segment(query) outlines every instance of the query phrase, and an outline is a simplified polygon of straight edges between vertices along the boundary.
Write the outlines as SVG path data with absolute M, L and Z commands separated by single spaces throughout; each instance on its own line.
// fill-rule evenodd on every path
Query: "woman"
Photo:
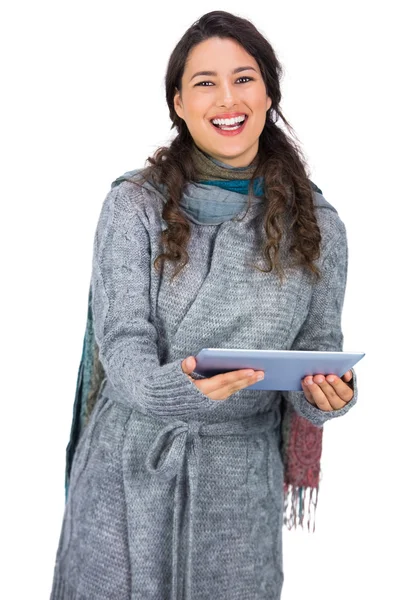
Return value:
M 308 178 L 300 151 L 275 123 L 276 114 L 289 126 L 279 108 L 281 67 L 269 43 L 250 22 L 220 10 L 206 14 L 187 31 L 170 56 L 166 77 L 166 96 L 176 137 L 169 147 L 158 149 L 148 168 L 131 171 L 115 180 L 104 202 L 95 234 L 90 298 L 98 360 L 105 373 L 92 414 L 75 450 L 51 596 L 52 600 L 170 600 L 279 600 L 283 583 L 282 544 L 284 473 L 294 465 L 285 463 L 282 445 L 288 413 L 317 436 L 326 420 L 344 415 L 357 402 L 353 370 L 341 377 L 316 375 L 304 379 L 302 392 L 265 392 L 248 389 L 264 373 L 241 370 L 209 378 L 197 376 L 195 356 L 202 347 L 342 350 L 341 315 L 346 282 L 347 246 L 344 226 L 337 213 Z M 306 483 L 313 489 L 313 468 L 306 468 Z

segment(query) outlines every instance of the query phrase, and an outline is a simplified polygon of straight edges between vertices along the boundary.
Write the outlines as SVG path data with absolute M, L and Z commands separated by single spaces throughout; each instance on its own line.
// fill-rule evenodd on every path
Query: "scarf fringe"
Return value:
M 310 534 L 312 525 L 312 533 L 315 533 L 316 512 L 319 488 L 307 487 L 301 487 L 290 485 L 285 485 L 284 492 L 284 511 L 283 524 L 290 530 L 294 527 L 296 530 L 298 525 L 304 529 L 304 522 L 305 510 L 306 504 L 308 517 L 307 524 L 307 528 Z

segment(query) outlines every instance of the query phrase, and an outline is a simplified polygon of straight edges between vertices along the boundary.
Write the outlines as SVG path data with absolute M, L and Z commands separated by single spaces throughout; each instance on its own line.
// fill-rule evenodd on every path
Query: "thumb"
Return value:
M 188 357 L 182 361 L 182 370 L 183 370 L 185 374 L 187 374 L 191 373 L 194 369 L 196 365 L 196 361 L 193 356 Z

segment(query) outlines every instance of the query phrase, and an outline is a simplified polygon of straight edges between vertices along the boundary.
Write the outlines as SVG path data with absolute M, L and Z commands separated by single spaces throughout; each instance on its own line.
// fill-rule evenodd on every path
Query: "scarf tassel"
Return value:
M 284 525 L 290 530 L 294 527 L 295 530 L 299 524 L 304 530 L 304 517 L 306 511 L 308 516 L 307 525 L 308 532 L 315 531 L 315 521 L 319 487 L 313 487 L 295 486 L 290 484 L 284 486 Z

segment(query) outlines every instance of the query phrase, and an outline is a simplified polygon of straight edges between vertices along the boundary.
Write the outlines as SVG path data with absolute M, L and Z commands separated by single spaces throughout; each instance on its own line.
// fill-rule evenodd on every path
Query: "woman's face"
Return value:
M 266 87 L 256 60 L 235 40 L 214 37 L 198 44 L 189 53 L 182 79 L 182 91 L 180 95 L 177 89 L 174 99 L 175 112 L 184 120 L 195 143 L 201 150 L 218 160 L 235 167 L 248 166 L 258 153 L 259 137 L 264 127 L 267 114 L 272 102 L 267 93 Z M 246 120 L 235 135 L 224 135 L 222 130 L 215 127 L 211 121 L 220 115 L 224 117 L 246 115 Z M 202 75 L 198 72 L 214 72 Z

